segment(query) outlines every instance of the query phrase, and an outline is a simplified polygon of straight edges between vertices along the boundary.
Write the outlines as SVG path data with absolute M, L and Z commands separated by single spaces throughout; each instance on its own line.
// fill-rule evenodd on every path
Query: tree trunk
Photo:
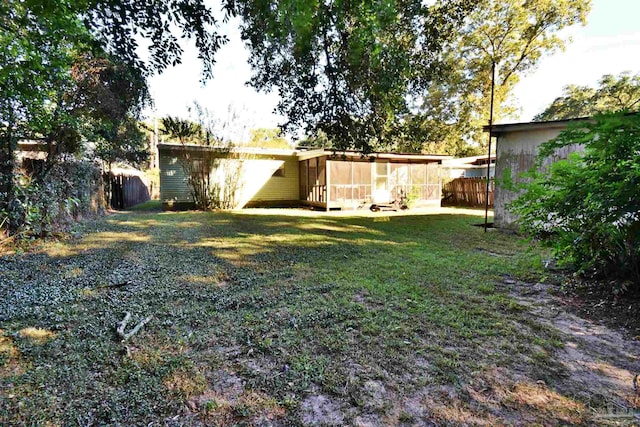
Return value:
M 14 193 L 15 154 L 15 142 L 11 133 L 0 136 L 1 147 L 0 148 L 0 212 L 7 213 L 9 217 L 8 226 L 11 234 L 19 227 L 16 212 L 12 212 L 15 206 Z

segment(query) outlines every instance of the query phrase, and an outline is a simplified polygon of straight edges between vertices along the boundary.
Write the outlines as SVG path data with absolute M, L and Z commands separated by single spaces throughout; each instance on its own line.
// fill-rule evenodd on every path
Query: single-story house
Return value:
M 187 144 L 158 144 L 159 157 L 161 198 L 164 209 L 192 208 L 194 204 L 185 170 L 185 161 L 196 162 L 206 154 L 221 158 L 210 174 L 221 183 L 228 182 L 229 170 L 233 170 L 240 182 L 234 202 L 234 208 L 265 206 L 310 206 L 322 209 L 355 209 L 369 206 L 373 203 L 385 203 L 410 192 L 416 197 L 416 206 L 440 205 L 441 193 L 441 162 L 452 157 L 443 155 L 375 153 L 365 156 L 355 151 L 335 151 L 323 149 L 264 149 L 248 147 L 236 147 L 230 151 L 221 148 Z
M 494 197 L 494 225 L 498 228 L 517 228 L 517 216 L 507 210 L 506 205 L 517 197 L 517 193 L 504 188 L 500 185 L 500 181 L 509 174 L 514 183 L 520 182 L 522 173 L 528 171 L 534 164 L 540 145 L 558 136 L 562 131 L 566 129 L 569 123 L 589 120 L 589 118 L 579 118 L 564 120 L 504 124 L 492 125 L 491 130 L 491 135 L 496 138 L 496 157 L 495 176 L 497 182 Z M 555 160 L 567 158 L 570 153 L 584 150 L 581 145 L 572 145 L 556 152 Z M 488 133 L 489 127 L 485 126 L 484 130 Z
M 447 176 L 452 179 L 461 178 L 486 178 L 487 172 L 487 164 L 490 163 L 489 168 L 490 178 L 494 178 L 495 168 L 495 164 L 496 158 L 494 153 L 488 159 L 486 153 L 485 155 L 465 157 L 448 159 L 443 161 L 443 168 L 448 175 Z

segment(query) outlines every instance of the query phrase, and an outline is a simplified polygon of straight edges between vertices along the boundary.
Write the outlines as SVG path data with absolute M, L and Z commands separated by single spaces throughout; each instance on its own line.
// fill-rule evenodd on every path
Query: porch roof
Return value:
M 397 160 L 404 160 L 409 161 L 414 160 L 439 161 L 453 158 L 449 155 L 433 154 L 401 153 L 383 152 L 373 152 L 366 155 L 363 152 L 355 150 L 345 150 L 337 151 L 329 149 L 319 148 L 298 147 L 294 149 L 247 147 L 238 146 L 231 149 L 231 152 L 241 154 L 249 154 L 271 156 L 294 156 L 300 161 L 318 157 L 326 156 L 345 157 L 350 158 L 367 156 L 380 159 Z M 225 153 L 227 148 L 219 146 L 206 146 L 194 144 L 158 143 L 158 149 L 186 149 L 196 151 L 217 151 L 221 153 Z
M 358 157 L 370 157 L 382 159 L 397 160 L 422 160 L 439 161 L 453 158 L 449 155 L 433 154 L 405 153 L 379 152 L 373 152 L 365 155 L 363 152 L 355 150 L 344 150 L 336 151 L 329 149 L 319 149 L 307 150 L 301 149 L 297 155 L 299 160 L 304 160 L 312 158 L 326 156 L 345 157 L 349 158 Z

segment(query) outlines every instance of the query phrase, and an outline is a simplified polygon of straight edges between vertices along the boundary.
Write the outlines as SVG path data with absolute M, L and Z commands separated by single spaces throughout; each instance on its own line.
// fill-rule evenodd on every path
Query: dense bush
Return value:
M 181 150 L 180 162 L 185 173 L 191 194 L 197 209 L 205 210 L 226 209 L 232 209 L 236 206 L 243 187 L 243 170 L 245 161 L 250 159 L 252 155 L 241 153 L 232 153 L 232 146 L 231 145 L 218 151 L 203 151 L 195 155 L 186 149 Z M 220 157 L 223 152 L 225 157 Z
M 20 168 L 14 179 L 14 194 L 12 206 L 6 210 L 0 211 L 0 222 L 7 226 L 10 222 L 14 224 L 16 232 L 21 236 L 36 236 L 43 237 L 53 232 L 67 229 L 73 221 L 80 216 L 99 212 L 105 208 L 104 195 L 100 171 L 94 164 L 84 161 L 66 161 L 53 166 L 47 173 L 46 179 L 36 179 L 37 173 Z
M 636 290 L 640 289 L 640 114 L 609 114 L 595 117 L 593 121 L 574 124 L 556 138 L 542 145 L 534 169 L 526 174 L 527 182 L 519 185 L 523 193 L 508 207 L 518 215 L 522 230 L 539 238 L 542 242 L 552 248 L 559 261 L 582 274 L 600 278 L 615 279 L 625 287 L 633 286 Z M 584 153 L 573 153 L 568 159 L 552 161 L 557 150 L 572 144 L 583 144 Z

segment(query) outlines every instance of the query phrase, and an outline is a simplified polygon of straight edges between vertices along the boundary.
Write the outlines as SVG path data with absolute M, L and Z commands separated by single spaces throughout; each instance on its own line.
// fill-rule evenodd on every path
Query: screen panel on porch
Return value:
M 326 158 L 311 158 L 313 159 L 304 160 L 299 162 L 300 172 L 300 189 L 302 199 L 307 201 L 321 203 L 326 203 Z
M 344 203 L 353 199 L 352 172 L 352 162 L 342 161 L 329 161 L 329 175 L 330 179 L 329 186 L 330 201 L 335 202 Z
M 436 201 L 440 199 L 440 168 L 437 163 L 421 164 L 411 163 L 390 163 L 389 185 L 392 196 L 398 199 L 411 193 L 415 195 L 418 200 L 429 201 Z
M 418 200 L 427 200 L 426 196 L 427 194 L 427 165 L 423 164 L 410 164 L 411 172 L 411 179 L 412 185 L 411 189 L 415 194 Z
M 391 195 L 396 201 L 407 195 L 410 190 L 411 192 L 412 184 L 410 170 L 411 165 L 403 163 L 391 163 L 390 165 L 389 186 L 391 191 Z
M 371 169 L 371 163 L 367 162 L 352 162 L 353 172 L 353 199 L 358 202 L 359 205 L 371 201 L 372 196 Z
M 309 196 L 308 187 L 308 161 L 304 160 L 299 162 L 299 178 L 300 192 L 300 196 L 302 200 L 308 200 L 308 194 Z
M 370 201 L 371 200 L 372 178 L 372 163 L 368 162 L 338 161 L 329 161 L 329 178 L 330 200 L 334 205 L 348 207 L 357 207 Z
M 425 196 L 425 200 L 441 200 L 441 169 L 439 165 L 435 163 L 431 163 L 426 165 L 427 169 L 426 192 Z
M 432 201 L 436 201 L 440 199 L 440 166 L 436 163 L 430 163 L 428 164 L 411 164 L 411 185 L 410 189 L 415 192 L 419 200 Z

